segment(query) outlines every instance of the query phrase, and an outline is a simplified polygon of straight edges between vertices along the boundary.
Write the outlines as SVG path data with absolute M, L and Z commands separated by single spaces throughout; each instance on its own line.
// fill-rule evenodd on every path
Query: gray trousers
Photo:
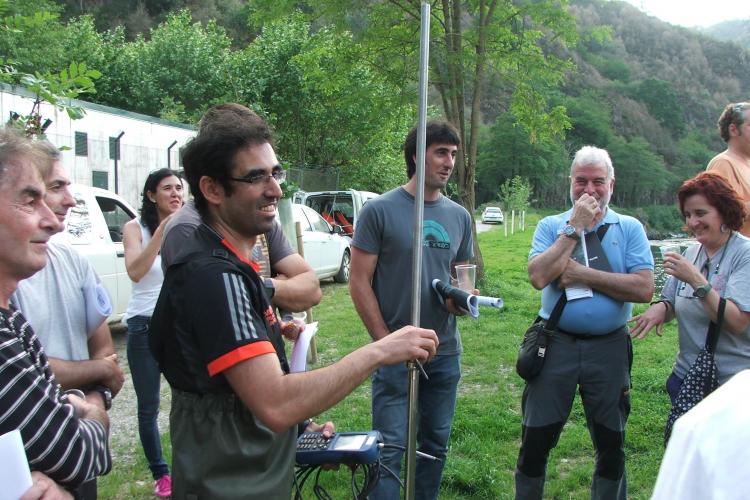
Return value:
M 530 500 L 542 498 L 549 452 L 557 443 L 563 427 L 569 416 L 577 387 L 581 396 L 590 435 L 596 451 L 596 464 L 591 489 L 591 499 L 626 499 L 626 486 L 624 446 L 624 430 L 630 409 L 630 364 L 632 360 L 632 349 L 627 328 L 623 328 L 601 337 L 579 338 L 558 332 L 551 337 L 544 368 L 538 377 L 526 384 L 522 401 L 523 422 L 522 439 L 515 476 L 516 499 Z

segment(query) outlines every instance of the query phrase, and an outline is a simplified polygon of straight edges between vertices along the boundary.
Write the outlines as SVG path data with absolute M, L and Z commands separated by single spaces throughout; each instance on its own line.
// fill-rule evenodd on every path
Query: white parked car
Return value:
M 486 207 L 482 214 L 481 223 L 496 223 L 503 224 L 504 220 L 504 215 L 502 211 L 499 207 Z
M 136 210 L 117 194 L 102 189 L 79 185 L 71 185 L 71 191 L 77 202 L 77 206 L 70 210 L 66 223 L 66 230 L 54 238 L 64 238 L 89 260 L 102 281 L 110 297 L 112 304 L 112 314 L 109 319 L 110 322 L 120 321 L 131 297 L 131 282 L 125 269 L 122 231 L 124 224 L 136 216 Z
M 331 277 L 338 283 L 345 283 L 349 282 L 351 253 L 349 240 L 339 234 L 343 231 L 340 226 L 332 226 L 317 212 L 310 207 L 298 204 L 293 204 L 292 209 L 294 221 L 299 222 L 301 226 L 304 256 L 305 260 L 315 272 L 319 279 L 323 279 Z

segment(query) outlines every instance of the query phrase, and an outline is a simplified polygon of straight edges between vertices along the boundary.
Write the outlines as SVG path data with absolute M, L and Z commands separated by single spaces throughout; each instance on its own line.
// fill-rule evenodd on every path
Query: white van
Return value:
M 304 204 L 319 213 L 329 224 L 341 226 L 343 235 L 352 237 L 356 226 L 358 215 L 367 201 L 380 195 L 374 192 L 351 190 L 337 191 L 299 192 L 294 194 L 294 203 Z
M 71 209 L 66 220 L 66 230 L 54 238 L 63 238 L 88 259 L 99 276 L 109 295 L 112 303 L 112 314 L 109 319 L 110 323 L 120 321 L 126 310 L 131 296 L 131 282 L 126 272 L 122 239 L 122 232 L 124 224 L 136 217 L 136 210 L 117 194 L 102 189 L 79 185 L 71 185 L 71 191 L 77 202 L 77 206 Z

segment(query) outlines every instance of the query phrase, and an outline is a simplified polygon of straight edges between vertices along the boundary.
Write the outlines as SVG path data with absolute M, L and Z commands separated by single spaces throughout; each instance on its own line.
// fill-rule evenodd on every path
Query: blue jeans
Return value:
M 436 499 L 438 495 L 455 408 L 457 387 L 460 377 L 460 356 L 456 355 L 436 356 L 430 363 L 424 365 L 429 381 L 420 376 L 418 399 L 417 450 L 439 458 L 437 462 L 417 457 L 415 480 L 415 499 Z M 386 444 L 406 446 L 407 431 L 408 371 L 405 364 L 379 368 L 372 376 L 372 428 L 380 431 Z M 401 498 L 399 482 L 386 471 L 381 470 L 380 479 L 376 488 L 368 497 L 372 500 L 389 500 Z M 403 451 L 387 447 L 382 450 L 381 461 L 395 474 L 399 476 Z
M 158 425 L 158 418 L 160 398 L 160 384 L 161 376 L 158 365 L 149 348 L 148 337 L 150 326 L 150 317 L 136 316 L 127 320 L 128 331 L 127 346 L 127 356 L 134 388 L 137 396 L 137 410 L 140 440 L 153 477 L 157 479 L 169 473 L 168 466 L 163 458 Z

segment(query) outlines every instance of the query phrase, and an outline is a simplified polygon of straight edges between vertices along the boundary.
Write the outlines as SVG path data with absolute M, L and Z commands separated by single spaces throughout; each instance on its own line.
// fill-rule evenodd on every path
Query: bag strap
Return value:
M 708 330 L 705 347 L 711 352 L 715 352 L 715 349 L 718 342 L 718 337 L 723 325 L 724 315 L 726 304 L 726 300 L 720 297 L 716 322 L 711 321 Z
M 564 290 L 563 290 L 560 297 L 557 302 L 549 318 L 546 322 L 546 329 L 551 330 L 555 329 L 560 318 L 566 303 L 567 303 L 567 296 Z
M 611 224 L 609 223 L 605 223 L 601 226 L 600 226 L 596 233 L 600 241 L 600 243 L 603 239 Z
M 546 328 L 553 331 L 556 327 L 562 314 L 564 308 L 567 302 L 567 297 L 564 291 L 563 291 L 546 323 Z M 609 228 L 610 224 L 605 222 L 596 232 L 597 236 L 601 242 Z

